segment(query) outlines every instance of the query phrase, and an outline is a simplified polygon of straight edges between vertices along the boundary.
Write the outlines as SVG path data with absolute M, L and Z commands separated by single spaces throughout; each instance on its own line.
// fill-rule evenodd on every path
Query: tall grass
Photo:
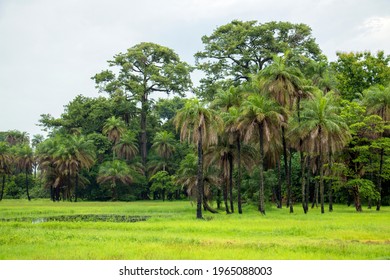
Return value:
M 80 202 L 76 203 L 64 202 L 55 203 L 43 200 L 32 201 L 16 200 L 5 200 L 0 203 L 0 220 L 6 220 L 0 222 L 0 259 L 161 259 L 289 259 L 390 259 L 390 207 L 382 207 L 380 212 L 365 209 L 363 213 L 358 213 L 352 208 L 336 204 L 334 212 L 321 214 L 319 209 L 312 209 L 305 215 L 297 209 L 295 213 L 289 214 L 287 208 L 281 209 L 268 206 L 267 215 L 263 216 L 250 205 L 245 206 L 243 215 L 234 214 L 230 215 L 205 213 L 205 220 L 196 220 L 195 209 L 188 201 L 176 202 L 145 201 L 139 202 Z M 147 221 L 128 223 L 79 221 L 71 222 L 54 221 L 33 223 L 38 218 L 78 214 L 109 214 L 151 217 Z

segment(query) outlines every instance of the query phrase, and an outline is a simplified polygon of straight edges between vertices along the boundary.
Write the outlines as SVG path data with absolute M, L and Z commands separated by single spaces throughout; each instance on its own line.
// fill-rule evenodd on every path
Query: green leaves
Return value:
M 302 55 L 312 59 L 319 60 L 321 52 L 315 41 L 311 36 L 311 29 L 307 25 L 301 24 L 294 24 L 287 22 L 270 22 L 262 24 L 255 21 L 250 21 L 244 22 L 236 20 L 228 24 L 219 27 L 209 36 L 203 36 L 202 41 L 204 45 L 204 50 L 195 54 L 196 62 L 197 67 L 206 73 L 206 77 L 201 80 L 202 87 L 207 90 L 199 93 L 201 97 L 211 100 L 216 91 L 208 91 L 207 87 L 213 87 L 217 81 L 224 80 L 232 81 L 228 85 L 237 85 L 244 81 L 250 81 L 251 75 L 256 74 L 270 64 L 276 56 L 290 50 L 297 56 Z

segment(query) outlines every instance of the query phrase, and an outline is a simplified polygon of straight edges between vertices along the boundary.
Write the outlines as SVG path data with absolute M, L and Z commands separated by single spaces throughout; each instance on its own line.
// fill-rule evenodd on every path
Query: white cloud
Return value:
M 320 46 L 328 56 L 339 50 L 347 50 L 384 49 L 386 53 L 390 53 L 389 35 L 390 31 L 390 2 L 386 0 L 347 0 L 343 1 L 329 0 L 291 0 L 168 0 L 164 1 L 144 0 L 71 0 L 63 1 L 41 0 L 0 0 L 0 101 L 2 108 L 0 112 L 0 131 L 12 129 L 27 131 L 31 134 L 38 133 L 40 128 L 35 127 L 41 113 L 50 113 L 58 117 L 63 111 L 63 106 L 72 100 L 78 94 L 97 96 L 91 76 L 107 67 L 107 61 L 115 54 L 143 41 L 155 42 L 173 48 L 186 62 L 193 63 L 193 54 L 202 49 L 201 36 L 211 34 L 216 27 L 227 23 L 234 19 L 266 21 L 290 21 L 296 23 L 305 23 L 312 27 L 313 34 Z

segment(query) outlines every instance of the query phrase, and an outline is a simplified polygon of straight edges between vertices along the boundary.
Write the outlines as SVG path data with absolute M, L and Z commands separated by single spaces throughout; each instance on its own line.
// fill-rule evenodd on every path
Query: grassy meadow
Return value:
M 320 214 L 320 209 L 310 209 L 306 216 L 299 205 L 295 205 L 295 213 L 289 214 L 286 208 L 281 209 L 268 205 L 266 209 L 267 213 L 264 217 L 252 206 L 245 206 L 243 215 L 234 214 L 230 215 L 204 213 L 205 220 L 196 220 L 194 207 L 187 201 L 96 202 L 53 202 L 46 200 L 2 200 L 0 204 L 0 259 L 11 259 L 27 260 L 50 259 L 102 260 L 133 259 L 145 260 L 154 259 L 166 260 L 177 259 L 203 259 L 207 260 L 240 259 L 248 260 L 265 259 L 287 260 L 294 259 L 328 259 L 332 260 L 347 259 L 371 260 L 376 259 L 390 259 L 390 207 L 384 207 L 378 212 L 373 209 L 364 209 L 362 213 L 355 212 L 354 208 L 336 204 L 332 213 Z M 148 219 L 144 221 L 130 222 L 80 220 L 77 215 L 98 215 L 140 216 Z M 76 217 L 75 221 L 63 220 L 44 220 L 48 217 L 70 217 Z

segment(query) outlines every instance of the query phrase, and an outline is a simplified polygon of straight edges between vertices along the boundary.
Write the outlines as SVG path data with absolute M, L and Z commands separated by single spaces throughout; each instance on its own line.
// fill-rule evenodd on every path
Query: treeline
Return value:
M 66 106 L 63 114 L 57 119 L 48 114 L 41 115 L 40 124 L 50 137 L 33 136 L 30 142 L 27 134 L 16 131 L 0 133 L 0 170 L 2 177 L 1 197 L 50 197 L 53 201 L 86 199 L 91 200 L 179 199 L 189 196 L 197 203 L 197 218 L 202 218 L 202 210 L 216 212 L 215 207 L 229 213 L 235 212 L 242 213 L 242 203 L 256 203 L 260 212 L 265 214 L 267 203 L 271 202 L 280 207 L 287 205 L 292 213 L 295 205 L 300 204 L 306 214 L 310 208 L 319 206 L 324 214 L 326 202 L 332 212 L 334 202 L 353 204 L 361 212 L 363 203 L 377 208 L 390 203 L 389 183 L 390 169 L 389 155 L 390 83 L 389 56 L 381 52 L 337 53 L 337 61 L 329 63 L 312 36 L 310 26 L 285 22 L 272 22 L 266 23 L 233 21 L 216 29 L 211 35 L 202 37 L 204 49 L 195 54 L 195 67 L 183 62 L 173 50 L 154 43 L 140 43 L 115 56 L 108 63 L 109 68 L 92 77 L 103 96 L 94 99 L 79 95 Z M 195 69 L 202 70 L 204 74 L 197 87 L 192 86 L 190 74 Z M 160 93 L 168 94 L 170 98 L 155 98 Z

